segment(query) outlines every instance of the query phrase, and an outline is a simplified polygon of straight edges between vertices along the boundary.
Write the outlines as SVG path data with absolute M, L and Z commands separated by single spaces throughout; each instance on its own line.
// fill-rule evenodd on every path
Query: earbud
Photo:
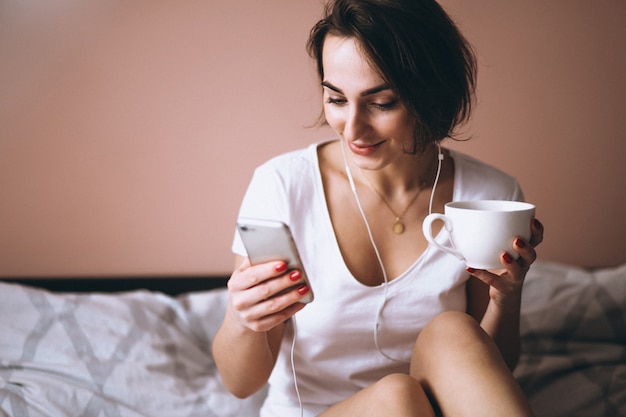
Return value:
M 433 186 L 430 198 L 429 207 L 429 214 L 432 214 L 432 209 L 434 198 L 436 187 L 438 183 L 441 171 L 442 163 L 444 156 L 442 152 L 440 144 L 439 143 L 437 144 L 438 150 L 438 154 L 437 158 L 438 160 L 438 164 L 436 176 Z

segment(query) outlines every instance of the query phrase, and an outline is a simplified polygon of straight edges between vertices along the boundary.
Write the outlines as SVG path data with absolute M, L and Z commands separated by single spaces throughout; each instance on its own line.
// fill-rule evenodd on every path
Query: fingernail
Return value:
M 522 239 L 521 238 L 517 238 L 515 241 L 515 245 L 519 247 L 520 248 L 524 248 L 526 246 L 526 242 Z
M 285 262 L 281 262 L 275 266 L 275 270 L 278 272 L 282 272 L 286 270 L 287 268 L 287 264 Z
M 507 264 L 509 264 L 513 262 L 513 259 L 511 255 L 507 252 L 505 252 L 502 256 L 504 260 Z
M 291 281 L 297 281 L 301 279 L 301 273 L 297 270 L 290 273 L 289 277 Z
M 304 295 L 309 292 L 309 287 L 307 285 L 303 285 L 297 289 L 298 294 L 300 295 Z
M 540 230 L 543 229 L 543 225 L 542 224 L 539 220 L 535 219 L 533 220 L 533 224 L 535 228 Z
M 467 267 L 466 269 L 468 273 L 469 272 L 471 274 L 475 273 L 476 271 L 477 270 L 471 267 Z

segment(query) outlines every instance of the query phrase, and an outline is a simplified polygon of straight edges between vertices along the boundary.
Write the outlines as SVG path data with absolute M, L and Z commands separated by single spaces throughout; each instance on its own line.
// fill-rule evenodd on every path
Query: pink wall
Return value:
M 287 0 L 223 2 L 180 1 L 74 2 L 67 0 L 28 2 L 5 0 L 0 15 L 0 276 L 222 274 L 232 270 L 230 243 L 238 205 L 254 167 L 272 155 L 331 136 L 330 130 L 305 128 L 316 120 L 320 106 L 314 70 L 303 49 L 308 31 L 323 8 L 318 0 Z M 496 165 L 518 177 L 548 231 L 541 249 L 541 258 L 589 266 L 612 265 L 626 261 L 624 253 L 625 157 L 626 61 L 626 2 L 573 0 L 509 2 L 446 0 L 445 4 L 478 49 L 480 58 L 479 107 L 468 129 L 473 141 L 452 146 Z

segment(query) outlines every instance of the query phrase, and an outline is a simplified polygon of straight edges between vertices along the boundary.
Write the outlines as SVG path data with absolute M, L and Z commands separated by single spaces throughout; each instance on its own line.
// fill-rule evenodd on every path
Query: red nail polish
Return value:
M 517 238 L 515 241 L 515 245 L 519 247 L 520 248 L 524 248 L 526 245 L 525 241 L 523 239 Z
M 505 252 L 502 256 L 505 262 L 505 263 L 509 264 L 513 262 L 513 259 L 511 255 L 507 252 Z
M 476 269 L 471 267 L 467 267 L 466 269 L 468 273 L 469 272 L 471 274 L 475 273 L 476 271 Z
M 290 280 L 295 282 L 301 279 L 301 275 L 300 271 L 296 271 L 298 270 L 291 272 L 289 276 Z
M 285 262 L 281 262 L 275 266 L 275 271 L 278 272 L 282 272 L 286 270 L 287 268 L 287 264 Z
M 300 295 L 304 295 L 309 292 L 309 287 L 307 285 L 303 285 L 297 289 L 298 294 Z

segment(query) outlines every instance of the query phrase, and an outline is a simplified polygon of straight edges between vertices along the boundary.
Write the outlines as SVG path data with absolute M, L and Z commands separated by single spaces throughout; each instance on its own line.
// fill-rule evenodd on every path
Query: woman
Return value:
M 544 233 L 539 221 L 532 221 L 530 242 L 517 237 L 512 245 L 520 257 L 514 261 L 510 253 L 501 253 L 501 271 L 472 270 L 451 256 L 429 247 L 421 232 L 422 221 L 431 210 L 441 212 L 447 201 L 491 199 L 516 200 L 523 198 L 517 182 L 506 174 L 466 156 L 440 147 L 441 140 L 454 136 L 454 129 L 469 117 L 475 82 L 475 59 L 468 44 L 437 2 L 422 0 L 336 0 L 327 5 L 324 18 L 312 29 L 308 48 L 317 65 L 323 91 L 325 120 L 340 137 L 271 159 L 256 170 L 239 212 L 241 216 L 281 220 L 290 226 L 312 286 L 301 285 L 285 293 L 280 292 L 301 281 L 300 271 L 288 271 L 284 262 L 277 261 L 251 266 L 237 235 L 233 246 L 238 264 L 229 281 L 229 302 L 224 321 L 214 340 L 213 352 L 225 386 L 238 397 L 247 397 L 270 381 L 269 392 L 261 416 L 319 415 L 324 416 L 433 416 L 439 414 L 454 416 L 528 416 L 532 413 L 511 373 L 519 354 L 519 320 L 522 283 Z M 314 289 L 316 300 L 309 304 L 297 302 Z

